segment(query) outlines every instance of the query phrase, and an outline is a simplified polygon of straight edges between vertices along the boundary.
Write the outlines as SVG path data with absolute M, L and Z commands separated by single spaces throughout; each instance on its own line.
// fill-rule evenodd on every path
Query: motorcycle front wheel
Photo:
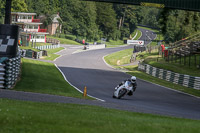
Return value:
M 119 90 L 118 99 L 119 99 L 125 95 L 127 91 L 126 89 L 122 88 L 123 89 Z

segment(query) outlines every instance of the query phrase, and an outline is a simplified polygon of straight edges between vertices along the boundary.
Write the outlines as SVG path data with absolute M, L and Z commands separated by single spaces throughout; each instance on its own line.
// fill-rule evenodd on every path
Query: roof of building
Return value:
M 23 24 L 36 25 L 42 25 L 44 23 L 40 23 L 30 22 L 12 22 L 15 24 Z
M 19 12 L 11 12 L 12 15 L 36 15 L 36 13 L 31 13 Z
M 41 35 L 46 35 L 50 33 L 46 32 L 27 32 L 23 31 L 19 34 L 27 35 L 31 34 L 36 35 L 34 34 Z

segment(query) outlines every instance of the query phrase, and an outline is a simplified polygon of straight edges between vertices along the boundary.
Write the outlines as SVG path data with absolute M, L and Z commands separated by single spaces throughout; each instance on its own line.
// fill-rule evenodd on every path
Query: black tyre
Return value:
M 123 88 L 119 91 L 118 98 L 119 99 L 125 95 L 127 91 L 127 90 Z

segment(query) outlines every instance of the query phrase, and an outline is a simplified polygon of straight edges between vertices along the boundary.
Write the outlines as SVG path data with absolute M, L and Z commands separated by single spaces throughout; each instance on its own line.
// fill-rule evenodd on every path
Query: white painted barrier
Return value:
M 106 44 L 100 44 L 96 45 L 86 45 L 87 49 L 91 50 L 92 49 L 101 49 L 106 48 Z

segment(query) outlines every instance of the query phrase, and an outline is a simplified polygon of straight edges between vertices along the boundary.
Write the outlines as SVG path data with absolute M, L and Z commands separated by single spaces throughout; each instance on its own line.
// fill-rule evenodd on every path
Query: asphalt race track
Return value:
M 121 99 L 113 99 L 112 96 L 115 86 L 119 84 L 124 79 L 130 78 L 130 75 L 111 68 L 104 62 L 103 57 L 104 56 L 111 53 L 124 49 L 133 47 L 131 45 L 125 47 L 94 50 L 83 52 L 65 55 L 58 59 L 55 62 L 60 69 L 64 74 L 69 82 L 76 87 L 82 91 L 86 85 L 88 94 L 97 98 L 104 100 L 108 103 L 114 103 L 120 106 L 122 106 L 128 110 L 134 110 L 149 113 L 153 113 L 172 116 L 188 118 L 196 119 L 200 119 L 200 99 L 175 91 L 156 85 L 150 83 L 139 79 L 137 80 L 138 86 L 137 90 L 133 96 L 126 96 Z
M 196 119 L 200 119 L 200 99 L 175 91 L 156 85 L 150 83 L 139 79 L 137 80 L 138 86 L 137 90 L 133 96 L 126 96 L 121 99 L 113 99 L 112 96 L 115 86 L 119 84 L 124 79 L 130 78 L 130 75 L 127 74 L 114 69 L 110 67 L 104 62 L 103 58 L 104 56 L 114 52 L 133 47 L 132 45 L 124 47 L 94 50 L 72 54 L 67 55 L 60 58 L 55 62 L 60 69 L 64 74 L 69 82 L 76 87 L 82 91 L 86 85 L 88 94 L 95 97 L 105 101 L 109 103 L 114 103 L 124 107 L 124 108 L 131 109 L 143 112 L 152 113 L 188 118 Z M 153 34 L 148 30 L 149 36 Z M 145 30 L 141 32 L 146 32 Z M 151 38 L 155 38 L 155 34 L 154 37 Z M 144 38 L 144 36 L 141 37 Z

